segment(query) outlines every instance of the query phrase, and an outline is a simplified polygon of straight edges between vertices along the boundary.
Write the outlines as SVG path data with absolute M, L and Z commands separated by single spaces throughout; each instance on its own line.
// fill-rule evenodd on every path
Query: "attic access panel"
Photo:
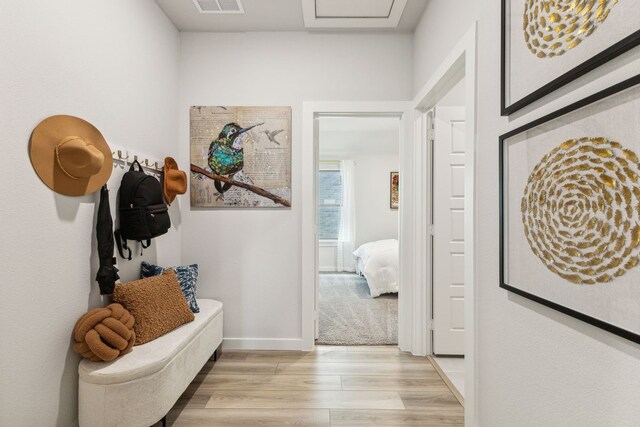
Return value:
M 355 28 L 397 28 L 408 0 L 352 0 L 348 1 L 340 0 L 302 0 L 305 28 Z
M 347 2 L 343 0 L 315 0 L 315 14 L 316 18 L 388 18 L 391 12 L 395 0 L 353 0 Z

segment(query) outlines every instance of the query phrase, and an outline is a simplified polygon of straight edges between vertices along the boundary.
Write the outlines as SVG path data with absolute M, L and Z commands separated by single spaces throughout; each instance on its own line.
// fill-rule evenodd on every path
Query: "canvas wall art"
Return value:
M 255 107 L 195 106 L 190 108 L 190 145 L 191 169 L 190 192 L 191 208 L 279 208 L 291 206 L 291 107 Z
M 502 114 L 507 115 L 516 111 L 634 47 L 640 44 L 640 0 L 502 0 Z
M 636 342 L 640 340 L 640 75 L 500 137 L 501 228 L 501 287 L 585 321 Z
M 399 172 L 390 172 L 390 209 L 398 209 L 399 205 Z

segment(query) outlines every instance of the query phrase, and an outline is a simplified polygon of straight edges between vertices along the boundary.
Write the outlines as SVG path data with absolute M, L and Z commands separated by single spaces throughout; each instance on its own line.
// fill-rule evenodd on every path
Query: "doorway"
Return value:
M 398 171 L 402 174 L 408 164 L 403 155 L 406 151 L 409 140 L 411 122 L 410 118 L 411 102 L 382 101 L 348 102 L 343 101 L 329 102 L 303 102 L 303 133 L 302 156 L 302 194 L 300 203 L 302 208 L 302 271 L 301 298 L 302 338 L 300 344 L 300 350 L 310 351 L 314 349 L 319 323 L 318 301 L 319 257 L 317 231 L 317 166 L 319 162 L 319 136 L 320 132 L 319 121 L 322 116 L 371 116 L 398 117 L 400 121 L 400 130 L 399 149 L 401 161 Z M 410 278 L 405 272 L 410 270 L 409 258 L 401 255 L 407 253 L 412 234 L 408 221 L 411 211 L 401 204 L 398 210 L 399 222 L 400 270 L 398 309 L 399 314 L 398 325 L 398 339 L 400 349 L 409 338 L 411 326 L 408 319 L 410 315 L 410 293 L 403 290 L 412 288 Z M 408 189 L 400 184 L 400 200 L 410 200 Z
M 398 213 L 400 120 L 398 116 L 325 114 L 318 117 L 318 156 L 316 164 L 317 202 L 316 222 L 318 263 L 317 280 L 317 313 L 316 344 L 357 346 L 372 345 L 398 345 L 399 236 Z
M 418 337 L 425 337 L 424 350 L 465 408 L 465 425 L 474 425 L 477 418 L 476 391 L 476 340 L 477 332 L 475 291 L 477 262 L 476 247 L 475 175 L 476 127 L 477 72 L 476 39 L 477 26 L 474 24 L 443 61 L 415 98 L 413 106 L 416 113 L 414 154 L 418 161 L 416 177 L 417 190 L 415 194 L 419 204 L 416 210 L 416 220 L 413 226 L 424 238 L 416 245 L 415 256 L 423 266 L 417 272 L 416 284 L 424 283 L 426 317 L 422 323 L 419 318 L 413 325 Z M 440 270 L 446 280 L 442 281 L 448 305 L 434 306 L 439 295 L 434 280 L 436 275 L 434 239 L 442 230 L 434 220 L 438 206 L 440 202 L 449 224 L 458 223 L 455 232 L 444 225 L 444 245 L 438 256 L 448 257 L 448 270 Z M 452 185 L 434 200 L 437 171 L 434 167 L 436 139 L 448 141 L 449 146 L 443 144 L 445 155 L 440 166 Z M 441 328 L 448 329 L 455 337 L 449 343 L 445 335 L 445 346 L 454 342 L 458 347 L 451 350 L 441 346 L 431 338 Z M 464 106 L 464 125 L 457 114 L 442 119 L 447 107 L 455 107 Z M 443 102 L 456 87 L 461 102 L 447 105 Z M 436 359 L 439 352 L 458 357 L 449 357 L 439 364 Z M 438 136 L 438 127 L 460 135 Z M 456 387 L 451 381 L 455 376 L 464 381 Z M 449 315 L 442 316 L 435 312 L 442 306 Z M 463 167 L 464 172 L 453 173 L 454 167 Z M 421 300 L 417 300 L 417 311 L 422 313 Z M 439 116 L 446 126 L 436 124 Z M 459 387 L 465 396 L 456 392 Z M 460 353 L 460 342 L 463 348 Z

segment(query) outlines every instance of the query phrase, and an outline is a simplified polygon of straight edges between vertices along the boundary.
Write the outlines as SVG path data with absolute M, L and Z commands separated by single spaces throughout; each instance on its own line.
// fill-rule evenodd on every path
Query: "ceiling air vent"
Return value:
M 244 9 L 241 0 L 193 0 L 193 2 L 199 12 L 205 14 L 244 14 Z

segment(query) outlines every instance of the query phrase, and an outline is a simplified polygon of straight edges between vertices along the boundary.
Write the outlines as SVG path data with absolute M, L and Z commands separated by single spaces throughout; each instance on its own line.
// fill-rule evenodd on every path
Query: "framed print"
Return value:
M 398 209 L 399 205 L 399 172 L 390 172 L 390 209 Z
M 640 81 L 639 75 L 504 135 L 500 139 L 500 283 L 501 287 L 633 341 L 640 343 Z
M 247 107 L 195 106 L 190 108 L 190 152 L 191 162 L 190 199 L 192 208 L 267 208 L 290 207 L 291 189 L 291 107 Z
M 617 56 L 640 44 L 640 0 L 502 0 L 501 81 L 501 115 L 508 115 L 539 99 Z

